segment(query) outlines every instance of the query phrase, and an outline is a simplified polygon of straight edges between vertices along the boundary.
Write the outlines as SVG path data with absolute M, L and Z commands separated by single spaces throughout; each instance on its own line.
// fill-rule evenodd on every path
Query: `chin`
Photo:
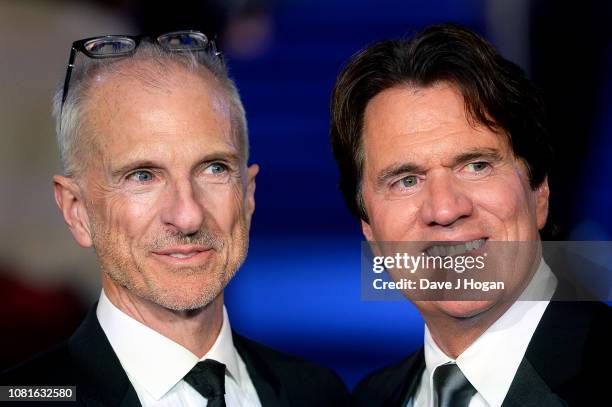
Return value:
M 433 307 L 438 311 L 454 318 L 461 319 L 473 318 L 491 309 L 495 305 L 495 301 L 488 300 L 486 301 L 434 301 Z
M 175 311 L 189 311 L 204 308 L 218 297 L 225 287 L 225 279 L 223 275 L 215 275 L 211 273 L 203 273 L 201 270 L 191 273 L 184 270 L 180 273 L 171 273 L 169 276 L 162 273 L 163 278 L 159 275 L 155 278 L 150 278 L 144 281 L 127 288 L 138 296 L 163 308 Z
M 203 308 L 210 304 L 219 296 L 222 291 L 222 287 L 219 283 L 218 285 L 208 286 L 197 291 L 182 289 L 184 290 L 174 290 L 171 292 L 165 291 L 153 293 L 148 293 L 148 300 L 164 308 L 175 311 L 191 311 Z

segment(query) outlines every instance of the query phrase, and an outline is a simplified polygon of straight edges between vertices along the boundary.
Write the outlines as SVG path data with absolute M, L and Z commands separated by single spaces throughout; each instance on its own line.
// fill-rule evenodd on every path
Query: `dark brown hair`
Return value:
M 441 82 L 447 82 L 455 86 L 462 94 L 469 119 L 507 137 L 514 154 L 526 163 L 531 187 L 535 188 L 544 181 L 550 169 L 552 154 L 548 139 L 542 98 L 536 88 L 518 66 L 500 56 L 491 44 L 469 29 L 453 24 L 442 24 L 428 27 L 411 38 L 378 42 L 357 53 L 344 68 L 338 78 L 332 94 L 330 139 L 334 156 L 340 171 L 339 187 L 351 212 L 360 219 L 368 220 L 362 201 L 361 190 L 363 155 L 361 137 L 366 106 L 373 97 L 384 90 L 403 84 L 419 87 L 426 87 Z

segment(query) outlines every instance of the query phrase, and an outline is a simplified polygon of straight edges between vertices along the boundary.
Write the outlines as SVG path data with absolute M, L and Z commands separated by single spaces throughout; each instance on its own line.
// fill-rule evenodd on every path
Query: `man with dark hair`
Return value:
M 505 260 L 501 267 L 512 281 L 502 295 L 479 300 L 414 300 L 409 289 L 401 292 L 415 303 L 425 322 L 424 347 L 401 362 L 372 373 L 360 382 L 353 393 L 358 406 L 513 406 L 602 405 L 607 402 L 604 376 L 597 374 L 597 366 L 608 367 L 611 318 L 609 308 L 599 303 L 551 302 L 560 283 L 541 256 L 539 232 L 547 221 L 549 192 L 547 177 L 551 160 L 542 99 L 520 68 L 500 56 L 491 45 L 469 29 L 449 24 L 428 27 L 411 38 L 373 44 L 352 58 L 339 76 L 332 97 L 331 144 L 340 172 L 340 188 L 351 211 L 360 219 L 364 235 L 374 249 L 381 242 L 429 242 L 426 251 L 451 256 L 494 248 L 494 242 L 528 242 L 526 253 Z
M 255 205 L 255 179 L 259 166 L 248 164 L 248 140 L 245 113 L 238 93 L 214 44 L 201 32 L 181 31 L 155 37 L 103 36 L 74 42 L 63 88 L 58 89 L 54 102 L 58 141 L 65 174 L 54 176 L 55 200 L 76 242 L 83 247 L 94 248 L 100 264 L 102 284 L 100 300 L 71 339 L 0 376 L 0 384 L 18 386 L 76 386 L 72 395 L 79 405 L 114 406 L 279 406 L 344 405 L 349 397 L 343 384 L 332 371 L 260 345 L 231 331 L 222 291 L 244 261 L 247 252 L 250 224 Z

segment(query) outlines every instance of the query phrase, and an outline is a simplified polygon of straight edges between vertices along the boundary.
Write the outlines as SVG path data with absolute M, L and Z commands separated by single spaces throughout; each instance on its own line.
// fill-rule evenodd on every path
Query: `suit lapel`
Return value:
M 575 376 L 580 371 L 581 357 L 579 350 L 584 347 L 591 320 L 590 316 L 584 307 L 579 304 L 567 302 L 551 301 L 548 306 L 534 334 L 504 402 L 502 406 L 552 406 L 567 405 L 554 394 L 556 388 Z
M 141 404 L 136 392 L 134 388 L 131 384 L 132 383 L 127 383 L 129 384 L 127 389 L 119 405 L 119 407 L 141 407 Z
M 113 405 L 127 407 L 135 407 L 141 405 L 134 389 L 120 363 L 99 323 L 96 314 L 97 302 L 90 311 L 82 324 L 69 341 L 69 351 L 71 356 L 78 368 L 79 374 L 77 388 L 77 400 L 86 405 Z
M 405 379 L 398 383 L 394 391 L 392 391 L 391 396 L 385 405 L 390 406 L 405 406 L 406 404 L 415 394 L 423 372 L 425 368 L 424 351 L 422 348 L 404 362 L 399 366 L 401 373 L 397 376 Z
M 582 352 L 580 352 L 585 346 L 592 319 L 587 307 L 580 303 L 551 301 L 548 306 L 531 340 L 525 356 L 547 384 L 553 389 L 578 373 L 582 363 Z
M 389 366 L 372 374 L 361 381 L 353 393 L 356 405 L 361 406 L 367 406 L 392 407 L 405 406 L 408 401 L 413 397 L 419 384 L 422 373 L 425 367 L 423 347 L 416 352 L 397 364 Z
M 234 346 L 245 363 L 247 370 L 255 388 L 262 406 L 280 407 L 290 405 L 289 400 L 283 390 L 280 381 L 268 364 L 257 352 L 252 349 L 244 338 L 234 332 L 233 337 Z
M 542 379 L 527 359 L 523 358 L 506 397 L 501 407 L 549 407 L 566 406 L 567 404 L 561 400 L 554 394 L 546 383 Z

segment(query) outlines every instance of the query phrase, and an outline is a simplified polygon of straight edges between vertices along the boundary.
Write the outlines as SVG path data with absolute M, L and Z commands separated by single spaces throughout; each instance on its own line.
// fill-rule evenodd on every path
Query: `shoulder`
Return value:
M 339 406 L 348 405 L 348 392 L 343 382 L 332 370 L 302 358 L 279 351 L 244 337 L 234 332 L 233 337 L 235 346 L 245 363 L 251 375 L 256 371 L 258 375 L 265 376 L 270 380 L 276 381 L 285 390 L 287 395 L 298 405 L 320 405 Z
M 572 321 L 570 316 L 571 328 L 573 331 L 580 330 L 584 331 L 584 339 L 577 337 L 574 344 L 577 348 L 577 352 L 582 354 L 582 371 L 595 375 L 597 366 L 607 365 L 612 363 L 612 358 L 608 348 L 612 342 L 612 308 L 603 303 L 595 302 L 579 302 L 570 307 L 566 307 L 565 314 L 574 313 L 581 318 Z M 591 367 L 585 370 L 584 367 Z
M 599 302 L 591 302 L 587 304 L 589 304 L 592 310 L 594 316 L 594 320 L 596 324 L 604 325 L 607 329 L 607 334 L 610 335 L 610 322 L 612 322 L 612 309 L 609 305 Z
M 608 366 L 612 364 L 612 354 L 608 351 L 612 338 L 612 309 L 602 302 L 582 302 L 551 302 L 541 320 L 527 351 L 526 357 L 550 388 L 562 398 L 570 403 L 592 401 L 591 405 L 596 405 L 609 398 L 606 390 L 609 386 L 607 376 L 601 374 L 601 366 Z
M 393 400 L 397 403 L 401 403 L 405 395 L 409 393 L 413 387 L 418 384 L 424 365 L 424 360 L 422 348 L 396 363 L 380 368 L 365 376 L 357 385 L 353 391 L 353 396 L 354 400 L 358 401 L 358 405 L 369 406 L 386 405 L 390 400 L 393 405 Z
M 4 371 L 0 375 L 0 384 L 5 385 L 69 385 L 73 383 L 76 376 L 74 370 L 74 366 L 71 359 L 67 341 L 65 341 L 46 351 L 38 354 L 14 367 Z
M 587 353 L 594 351 L 600 351 L 608 347 L 612 332 L 612 308 L 605 304 L 599 302 L 577 301 L 573 302 L 551 301 L 541 320 L 534 337 L 545 342 L 563 345 L 572 348 L 576 351 L 581 350 Z M 563 340 L 571 336 L 571 341 Z M 551 338 L 551 334 L 556 334 L 555 337 Z

